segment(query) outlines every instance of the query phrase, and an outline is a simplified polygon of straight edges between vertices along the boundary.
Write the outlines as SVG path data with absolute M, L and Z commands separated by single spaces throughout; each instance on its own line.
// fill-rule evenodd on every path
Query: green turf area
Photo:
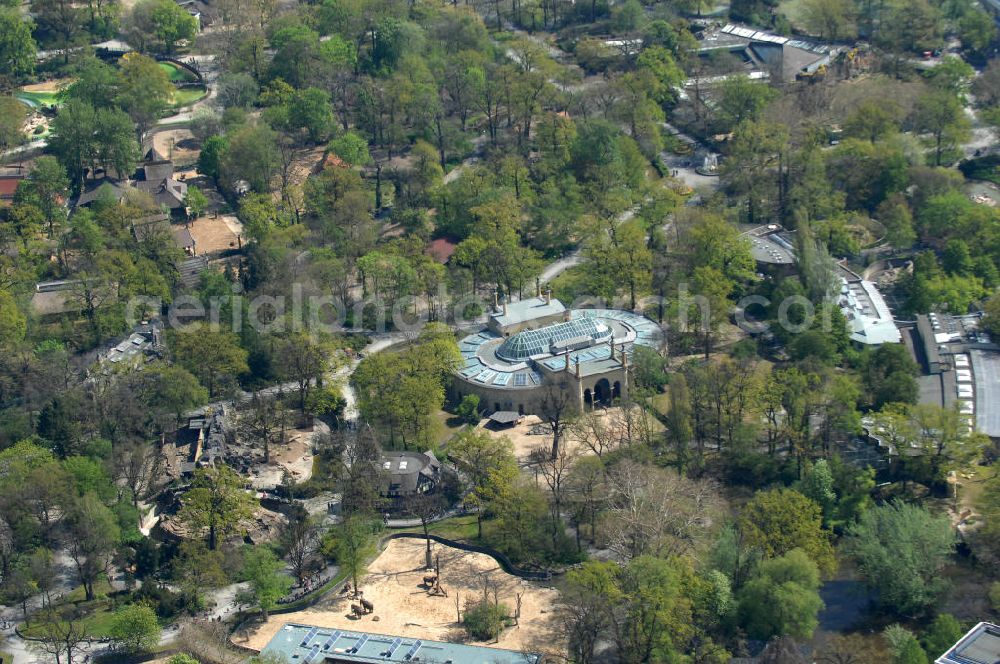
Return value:
M 86 628 L 87 634 L 92 637 L 103 637 L 108 635 L 114 611 L 112 601 L 107 595 L 113 590 L 104 578 L 95 584 L 95 591 L 96 599 L 89 601 L 85 601 L 85 592 L 82 586 L 77 587 L 63 597 L 55 607 L 58 611 L 62 607 L 72 605 L 73 609 L 77 612 Z M 29 636 L 35 635 L 40 627 L 35 623 L 22 627 L 22 631 Z
M 160 62 L 159 65 L 168 75 L 172 83 L 192 82 L 198 79 L 193 73 L 182 67 L 170 62 Z
M 44 106 L 59 105 L 58 92 L 30 92 L 20 91 L 15 94 L 15 97 L 33 108 Z
M 206 89 L 202 86 L 177 89 L 172 96 L 172 107 L 176 109 L 185 107 L 190 105 L 204 97 L 207 93 Z
M 475 515 L 464 515 L 446 519 L 429 525 L 429 532 L 448 539 L 459 541 L 472 541 L 476 539 L 478 533 L 477 524 L 477 519 Z M 489 529 L 489 522 L 484 522 L 484 531 Z
M 431 425 L 429 429 L 428 436 L 431 442 L 436 445 L 444 444 L 462 429 L 462 422 L 453 414 L 440 410 L 432 415 Z
M 585 274 L 583 270 L 577 265 L 566 270 L 553 279 L 550 283 L 553 292 L 553 296 L 565 302 L 571 302 L 579 295 L 584 294 L 586 287 L 584 282 Z

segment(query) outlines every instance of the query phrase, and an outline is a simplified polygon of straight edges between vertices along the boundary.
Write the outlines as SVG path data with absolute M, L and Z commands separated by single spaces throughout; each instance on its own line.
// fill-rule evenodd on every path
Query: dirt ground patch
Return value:
M 49 92 L 57 92 L 73 83 L 74 78 L 59 78 L 28 85 L 22 86 L 22 91 L 31 93 L 38 92 L 42 93 Z
M 529 415 L 519 424 L 513 427 L 497 430 L 485 427 L 487 420 L 483 420 L 479 426 L 495 437 L 506 436 L 513 442 L 515 456 L 522 463 L 526 461 L 532 451 L 540 447 L 552 448 L 552 434 L 547 424 L 543 423 L 540 417 L 533 415 Z M 566 449 L 581 454 L 592 454 L 592 450 L 581 441 L 580 434 L 571 429 L 564 431 L 561 444 L 565 445 Z M 620 407 L 614 407 L 597 411 L 593 413 L 604 426 L 611 428 L 621 426 Z
M 527 415 L 521 423 L 513 427 L 496 430 L 484 426 L 488 420 L 484 420 L 478 425 L 494 437 L 506 436 L 513 443 L 515 456 L 522 462 L 526 460 L 531 451 L 541 446 L 552 446 L 552 436 L 548 427 L 542 423 L 541 418 L 535 415 Z M 533 429 L 539 431 L 545 429 L 545 434 L 531 433 Z
M 246 637 L 236 636 L 234 642 L 259 650 L 264 647 L 283 625 L 290 622 L 442 641 L 464 641 L 464 631 L 456 621 L 456 596 L 463 608 L 466 600 L 483 597 L 484 580 L 498 589 L 499 600 L 514 609 L 517 593 L 522 594 L 520 626 L 506 629 L 497 644 L 482 644 L 508 649 L 550 652 L 563 646 L 553 637 L 553 610 L 559 599 L 558 591 L 522 580 L 503 572 L 492 558 L 483 554 L 471 553 L 433 543 L 432 554 L 439 557 L 442 583 L 449 593 L 449 597 L 430 597 L 421 585 L 424 572 L 425 541 L 418 539 L 392 540 L 369 568 L 369 573 L 360 585 L 365 598 L 375 605 L 374 613 L 355 620 L 349 617 L 351 600 L 344 596 L 331 596 L 310 609 L 272 617 Z
M 196 243 L 196 250 L 199 255 L 210 254 L 239 248 L 239 237 L 243 231 L 242 224 L 235 216 L 225 215 L 219 216 L 202 216 L 190 223 L 189 230 Z
M 189 129 L 174 129 L 155 133 L 152 138 L 153 146 L 157 153 L 179 165 L 193 164 L 197 161 L 200 154 L 200 146 Z
M 312 174 L 318 163 L 322 160 L 325 150 L 324 146 L 296 151 L 294 159 L 290 171 L 289 180 L 292 185 L 301 185 Z
M 288 471 L 295 483 L 305 482 L 311 477 L 313 464 L 312 441 L 316 430 L 311 428 L 296 429 L 286 432 L 287 442 L 283 444 L 272 446 L 271 451 L 271 463 L 266 466 L 259 466 L 255 468 L 250 481 L 254 487 L 260 489 L 271 489 L 281 483 L 284 471 Z

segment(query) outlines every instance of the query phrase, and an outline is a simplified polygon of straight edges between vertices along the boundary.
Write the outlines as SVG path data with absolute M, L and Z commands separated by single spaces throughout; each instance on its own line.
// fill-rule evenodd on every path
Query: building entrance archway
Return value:
M 612 391 L 610 383 L 606 378 L 602 378 L 595 384 L 594 391 L 594 401 L 603 405 L 609 405 L 612 399 Z

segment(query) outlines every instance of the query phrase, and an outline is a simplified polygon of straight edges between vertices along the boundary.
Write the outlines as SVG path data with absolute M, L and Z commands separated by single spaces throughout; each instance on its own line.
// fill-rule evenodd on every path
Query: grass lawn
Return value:
M 85 601 L 85 591 L 81 585 L 64 596 L 56 608 L 68 608 L 72 605 L 79 612 L 86 627 L 87 635 L 94 637 L 108 636 L 114 612 L 113 601 L 107 596 L 112 589 L 105 579 L 95 585 L 96 600 Z M 33 623 L 22 629 L 28 636 L 33 635 L 37 629 L 37 624 Z
M 33 92 L 19 91 L 14 96 L 33 108 L 44 106 L 59 105 L 58 92 Z
M 464 515 L 447 519 L 434 523 L 429 526 L 429 533 L 454 540 L 469 542 L 476 540 L 478 532 L 476 515 Z M 489 522 L 484 522 L 484 531 L 488 530 Z
M 429 434 L 430 441 L 437 447 L 441 446 L 449 440 L 462 429 L 463 423 L 454 415 L 443 410 L 439 410 L 431 415 L 432 419 Z
M 178 109 L 192 104 L 202 98 L 207 94 L 207 90 L 203 86 L 177 89 L 172 96 L 172 108 Z
M 86 634 L 90 637 L 95 638 L 105 637 L 109 635 L 114 613 L 110 599 L 97 599 L 92 602 L 79 604 L 78 608 L 84 613 L 81 620 L 85 627 Z M 22 630 L 28 637 L 38 634 L 38 623 L 33 622 Z
M 665 392 L 665 393 L 655 395 L 651 399 L 651 405 L 654 410 L 661 415 L 668 415 L 670 408 L 670 394 Z
M 553 296 L 564 302 L 571 302 L 584 290 L 583 279 L 584 275 L 583 270 L 580 266 L 575 266 L 566 270 L 553 279 L 550 283 L 553 292 Z
M 159 66 L 167 73 L 172 83 L 188 82 L 197 80 L 196 76 L 186 69 L 169 62 L 158 62 Z
M 10 664 L 13 660 L 13 656 L 11 653 L 0 651 L 0 661 L 3 664 Z

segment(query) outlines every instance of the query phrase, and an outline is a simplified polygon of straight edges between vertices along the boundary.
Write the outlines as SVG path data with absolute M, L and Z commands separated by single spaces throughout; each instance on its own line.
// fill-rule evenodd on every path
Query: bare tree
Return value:
M 610 452 L 637 443 L 649 443 L 652 439 L 652 420 L 650 415 L 639 406 L 631 402 L 624 402 L 621 407 L 602 411 L 598 410 L 587 412 L 578 418 L 569 426 L 567 435 L 574 440 L 587 446 L 599 458 Z
M 577 410 L 577 402 L 567 380 L 563 379 L 556 384 L 548 385 L 540 401 L 540 415 L 551 427 L 553 436 L 550 454 L 552 459 L 556 459 L 559 454 L 560 443 L 565 429 L 569 426 Z
M 139 502 L 151 494 L 153 489 L 162 478 L 162 467 L 163 457 L 161 453 L 148 444 L 137 440 L 132 440 L 121 444 L 115 448 L 113 460 L 116 480 L 124 485 L 130 492 L 133 505 L 137 507 Z
M 543 447 L 533 449 L 529 456 L 529 460 L 538 470 L 544 479 L 551 495 L 550 506 L 551 513 L 553 546 L 557 546 L 557 540 L 560 527 L 566 485 L 571 469 L 577 458 L 577 453 L 565 447 L 559 448 L 557 456 L 551 457 L 548 450 Z
M 51 660 L 58 664 L 73 664 L 75 658 L 82 654 L 87 635 L 84 624 L 77 614 L 74 606 L 59 612 L 51 607 L 36 616 L 35 629 L 37 640 L 32 641 L 31 645 L 38 654 Z
M 287 413 L 283 406 L 275 399 L 264 398 L 255 392 L 250 402 L 237 416 L 237 432 L 240 437 L 263 448 L 264 462 L 270 463 L 270 445 L 279 443 L 283 440 L 285 431 L 287 427 Z
M 314 559 L 320 544 L 320 529 L 316 519 L 312 518 L 303 510 L 290 518 L 282 536 L 286 559 L 289 563 L 293 573 L 300 584 L 303 582 L 310 564 Z
M 429 535 L 429 524 L 448 507 L 443 495 L 439 493 L 419 493 L 407 498 L 405 502 L 405 510 L 414 517 L 420 519 L 426 542 L 426 568 L 432 567 L 431 548 L 431 541 Z
M 223 623 L 219 622 L 199 623 L 187 622 L 181 626 L 177 641 L 180 649 L 205 662 L 214 662 L 218 664 L 237 664 L 246 660 L 246 655 L 235 651 L 230 648 L 228 627 Z
M 624 561 L 646 554 L 662 557 L 681 555 L 696 549 L 710 536 L 720 508 L 718 486 L 710 480 L 693 480 L 678 474 L 671 469 L 643 466 L 627 460 L 608 473 L 608 506 L 607 532 L 609 539 L 609 548 Z
M 574 465 L 566 482 L 566 494 L 571 507 L 570 512 L 570 521 L 576 532 L 577 551 L 582 550 L 581 529 L 584 524 L 590 524 L 590 540 L 592 544 L 596 541 L 597 529 L 597 516 L 604 501 L 604 490 L 606 471 L 603 461 L 596 456 L 587 456 L 578 460 Z
M 379 512 L 384 502 L 379 492 L 382 475 L 382 470 L 380 464 L 381 448 L 371 427 L 366 425 L 355 431 L 339 433 L 341 440 L 334 440 L 334 446 L 342 449 L 340 475 L 337 483 L 341 496 L 341 511 L 345 517 L 354 514 L 374 514 Z

